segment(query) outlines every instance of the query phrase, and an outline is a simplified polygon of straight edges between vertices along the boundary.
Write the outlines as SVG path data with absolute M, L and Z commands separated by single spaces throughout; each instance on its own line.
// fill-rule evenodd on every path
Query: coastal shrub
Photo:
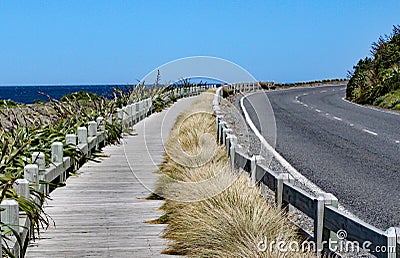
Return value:
M 353 70 L 348 72 L 349 81 L 346 93 L 346 98 L 351 101 L 362 104 L 373 104 L 388 108 L 393 108 L 398 104 L 394 104 L 389 100 L 390 96 L 382 97 L 388 94 L 395 94 L 396 90 L 400 89 L 400 26 L 393 26 L 392 34 L 379 37 L 378 41 L 373 43 L 370 54 L 372 56 L 360 60 L 353 68 Z

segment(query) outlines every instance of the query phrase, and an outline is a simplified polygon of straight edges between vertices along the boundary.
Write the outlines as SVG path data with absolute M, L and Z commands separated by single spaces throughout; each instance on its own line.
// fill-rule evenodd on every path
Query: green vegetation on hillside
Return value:
M 274 84 L 270 89 L 288 88 L 295 87 L 305 87 L 321 85 L 327 85 L 346 84 L 347 82 L 347 80 L 342 78 L 338 78 L 336 79 L 328 79 L 309 81 L 302 82 L 286 83 L 274 83 Z M 265 89 L 266 89 L 262 83 L 260 81 L 261 86 Z
M 346 98 L 351 101 L 362 104 L 371 104 L 386 108 L 396 109 L 400 110 L 400 26 L 394 26 L 392 34 L 383 36 L 381 36 L 378 41 L 372 44 L 371 53 L 372 57 L 367 57 L 359 61 L 357 65 L 353 67 L 353 71 L 349 72 L 350 79 L 347 87 Z

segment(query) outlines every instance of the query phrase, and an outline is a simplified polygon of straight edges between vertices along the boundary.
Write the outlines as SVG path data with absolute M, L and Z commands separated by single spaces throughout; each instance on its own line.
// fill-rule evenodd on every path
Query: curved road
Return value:
M 276 150 L 301 173 L 325 191 L 333 193 L 338 199 L 340 203 L 357 216 L 369 223 L 384 230 L 392 226 L 400 226 L 400 115 L 355 105 L 344 100 L 346 86 L 327 86 L 266 92 L 270 101 L 275 115 L 277 138 Z M 266 100 L 263 92 L 248 96 L 249 101 L 245 101 L 246 108 L 250 107 L 249 100 L 254 108 L 250 115 L 257 126 L 257 113 L 260 120 L 267 118 L 262 102 Z M 267 140 L 272 137 L 265 131 L 261 132 Z

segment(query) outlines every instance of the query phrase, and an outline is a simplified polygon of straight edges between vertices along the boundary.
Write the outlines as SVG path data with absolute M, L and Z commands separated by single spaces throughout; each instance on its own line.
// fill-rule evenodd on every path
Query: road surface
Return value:
M 266 93 L 271 103 L 275 115 L 277 136 L 276 141 L 276 150 L 285 158 L 301 173 L 321 188 L 327 192 L 333 193 L 346 208 L 363 220 L 375 226 L 384 230 L 392 226 L 400 226 L 400 115 L 386 112 L 353 104 L 344 100 L 345 92 L 345 86 L 331 86 L 273 91 Z M 250 109 L 250 115 L 258 127 L 257 114 L 262 123 L 266 123 L 267 116 L 262 103 L 265 99 L 264 93 L 259 93 L 249 96 L 249 100 L 252 104 L 254 109 Z M 265 129 L 262 133 L 267 140 L 272 138 Z M 245 106 L 249 107 L 249 102 L 245 100 Z

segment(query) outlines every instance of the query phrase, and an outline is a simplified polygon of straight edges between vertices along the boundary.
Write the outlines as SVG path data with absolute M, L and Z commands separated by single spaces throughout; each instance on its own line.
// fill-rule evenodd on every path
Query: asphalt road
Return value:
M 333 193 L 344 207 L 366 222 L 384 230 L 392 226 L 400 226 L 400 115 L 394 114 L 356 105 L 343 100 L 345 93 L 345 86 L 332 86 L 330 87 L 319 87 L 273 91 L 266 93 L 271 103 L 276 121 L 276 150 L 301 173 L 326 192 Z M 258 128 L 262 124 L 268 124 L 265 108 L 265 93 L 258 93 L 248 97 L 254 109 L 250 109 L 250 115 Z M 265 130 L 261 132 L 267 140 L 275 138 L 267 133 L 274 130 Z M 245 106 L 249 107 L 250 103 L 245 100 Z

